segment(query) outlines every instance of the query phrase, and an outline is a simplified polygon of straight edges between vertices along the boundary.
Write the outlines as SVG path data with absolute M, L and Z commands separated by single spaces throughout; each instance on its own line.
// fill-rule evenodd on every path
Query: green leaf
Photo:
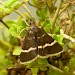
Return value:
M 3 48 L 2 50 L 0 46 L 0 55 L 4 55 L 5 54 Z
M 15 24 L 17 23 L 13 20 L 10 20 L 5 23 L 9 26 L 9 31 L 11 35 L 12 33 L 12 36 L 17 37 L 19 36 L 19 34 L 17 30 L 18 29 L 18 25 Z
M 15 9 L 19 8 L 20 4 L 19 0 L 7 0 L 4 2 L 3 3 L 0 7 L 0 18 L 2 18 L 7 15 L 9 14 Z
M 3 5 L 3 6 L 8 7 L 12 6 L 12 4 L 14 4 L 20 0 L 8 0 L 4 2 Z
M 9 27 L 9 31 L 11 35 L 12 33 L 12 36 L 17 37 L 21 35 L 22 37 L 25 36 L 26 32 L 27 29 L 28 31 L 28 27 L 25 22 L 21 19 L 17 22 L 13 20 L 6 21 L 6 23 Z
M 43 66 L 39 68 L 41 69 L 39 70 L 46 71 L 47 70 L 47 66 Z
M 67 73 L 69 73 L 69 66 L 65 66 L 64 68 L 64 72 Z
M 2 6 L 0 8 L 0 18 L 2 18 L 11 12 L 12 9 L 6 8 Z
M 75 41 L 74 43 L 70 42 L 68 44 L 69 48 L 72 48 L 70 49 L 75 50 Z
M 44 30 L 48 33 L 49 33 L 51 28 L 52 28 L 52 26 L 49 20 L 46 20 L 44 24 Z
M 34 5 L 38 8 L 40 9 L 41 8 L 45 8 L 46 6 L 45 2 L 47 1 L 44 0 L 32 0 L 33 4 Z
M 8 74 L 6 70 L 1 70 L 0 73 L 0 75 L 7 75 Z
M 43 64 L 44 65 L 48 64 L 48 63 L 47 59 L 41 58 L 39 58 L 35 61 L 39 64 Z
M 13 65 L 14 65 L 12 60 L 10 59 L 6 59 L 5 57 L 5 62 L 6 66 L 12 67 L 10 66 Z
M 9 43 L 13 46 L 19 46 L 20 43 L 18 38 L 11 35 L 10 34 L 10 38 Z M 12 41 L 12 39 L 13 39 L 13 40 Z
M 16 47 L 13 52 L 13 55 L 20 55 L 21 51 L 21 48 L 20 47 Z
M 60 71 L 52 69 L 50 69 L 47 71 L 47 75 L 62 75 L 64 74 L 60 72 Z
M 18 26 L 14 25 L 9 29 L 9 32 L 13 35 L 11 36 L 18 37 L 19 35 L 17 31 L 17 27 Z
M 38 9 L 36 12 L 37 15 L 40 19 L 41 20 L 48 18 L 47 9 L 48 8 L 43 9 L 45 8 L 41 9 Z
M 62 45 L 63 44 L 62 40 L 63 42 L 63 37 L 60 33 L 60 35 L 58 35 L 57 40 L 58 38 L 58 43 Z
M 5 56 L 4 55 L 0 55 L 0 65 L 3 64 L 4 66 L 4 62 L 2 61 L 5 61 Z
M 27 24 L 26 26 L 26 23 L 21 19 L 22 20 L 18 21 L 17 26 L 18 24 L 17 31 L 21 36 L 25 36 L 26 32 L 28 29 L 29 28 Z
M 58 39 L 57 38 L 57 34 L 53 34 L 52 37 L 53 39 L 57 41 Z
M 25 28 L 29 26 L 28 25 L 27 26 L 23 19 L 19 19 L 17 23 L 18 26 L 21 26 Z
M 6 58 L 6 56 L 8 52 L 7 53 L 5 48 L 5 50 L 0 48 L 0 69 L 4 69 L 6 65 L 7 68 L 8 66 L 13 64 L 12 60 L 8 59 L 11 57 Z
M 32 74 L 33 75 L 37 75 L 37 74 L 39 70 L 38 68 L 31 68 Z
M 25 64 L 26 66 L 27 64 L 27 68 L 37 68 L 38 66 L 38 65 L 34 60 L 33 62 Z
M 63 37 L 60 33 L 60 35 L 54 34 L 52 36 L 54 40 L 56 40 L 59 44 L 63 45 Z
M 11 7 L 15 9 L 16 9 L 20 6 L 20 2 L 15 2 L 14 5 L 13 3 Z
M 22 37 L 24 37 L 26 33 L 29 28 L 27 24 L 26 26 L 26 24 L 23 20 L 22 18 L 19 18 L 17 22 L 17 30 L 18 34 Z
M 7 22 L 6 20 L 6 24 L 10 27 L 9 28 L 13 26 L 13 25 L 17 23 L 13 20 L 8 20 Z
M 59 30 L 59 26 L 57 24 L 53 29 L 53 33 L 57 33 Z
M 75 66 L 75 56 L 71 58 L 70 63 L 73 65 L 71 66 Z

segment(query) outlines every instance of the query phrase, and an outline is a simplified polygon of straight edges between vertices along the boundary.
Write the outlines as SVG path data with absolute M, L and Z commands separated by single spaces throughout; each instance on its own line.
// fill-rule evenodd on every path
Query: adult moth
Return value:
M 35 22 L 32 21 L 30 24 L 31 24 L 29 29 L 24 39 L 22 46 L 22 51 L 20 55 L 20 61 L 23 63 L 27 63 L 33 61 L 39 57 L 42 58 L 47 58 L 51 56 L 55 56 L 63 52 L 63 48 L 62 47 L 58 42 L 54 41 L 54 39 L 49 35 L 45 32 L 43 28 L 38 28 L 40 27 L 36 26 Z

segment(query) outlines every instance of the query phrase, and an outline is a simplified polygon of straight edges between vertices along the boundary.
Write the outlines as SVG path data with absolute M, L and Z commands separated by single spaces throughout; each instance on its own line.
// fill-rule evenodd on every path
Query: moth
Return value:
M 47 34 L 43 28 L 38 28 L 40 27 L 36 26 L 35 22 L 31 22 L 30 25 L 30 26 L 29 30 L 28 30 L 23 42 L 22 47 L 22 51 L 20 55 L 20 59 L 21 63 L 26 63 L 31 62 L 37 59 L 38 57 L 43 58 L 47 58 L 51 56 L 55 56 L 63 52 L 63 48 L 62 47 L 58 42 L 54 41 L 54 40 L 51 36 Z

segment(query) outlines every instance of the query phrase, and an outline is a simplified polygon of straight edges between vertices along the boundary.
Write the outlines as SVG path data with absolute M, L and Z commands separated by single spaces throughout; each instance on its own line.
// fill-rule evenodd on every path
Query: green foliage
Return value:
M 56 25 L 53 30 L 53 33 L 55 33 L 59 32 L 59 27 L 60 26 Z
M 22 37 L 24 37 L 26 33 L 26 31 L 27 31 L 29 27 L 28 26 L 23 20 L 24 19 L 19 18 L 19 20 L 17 22 L 17 28 L 18 34 Z
M 47 59 L 39 58 L 38 57 L 37 63 L 39 64 L 43 64 L 44 65 L 48 64 L 48 63 Z
M 17 37 L 16 36 L 18 37 L 19 36 L 17 30 L 17 25 L 13 24 L 11 28 L 10 27 L 9 31 L 12 35 L 13 36 Z
M 14 52 L 13 50 L 13 55 L 20 55 L 21 51 L 20 47 L 15 47 Z
M 10 39 L 9 38 L 9 43 L 13 46 L 18 46 L 20 43 L 19 39 L 14 37 L 15 36 L 9 35 Z M 13 40 L 12 41 L 12 39 L 13 39 Z
M 37 61 L 37 63 L 40 64 L 38 65 L 42 67 L 39 67 L 40 70 L 45 71 L 47 70 L 47 66 L 48 62 L 47 59 L 38 58 Z
M 70 64 L 73 66 L 75 66 L 75 56 L 73 56 L 70 61 Z
M 38 66 L 38 62 L 37 64 L 34 60 L 33 62 L 25 64 L 25 66 L 26 64 L 28 68 L 37 68 Z
M 64 74 L 67 75 L 74 75 L 75 73 L 75 56 L 73 56 L 70 60 L 70 61 L 67 65 L 63 67 Z
M 39 70 L 47 73 L 47 75 L 75 75 L 75 43 L 72 43 L 66 40 L 66 38 L 64 41 L 64 38 L 62 34 L 58 34 L 60 33 L 60 26 L 63 29 L 65 34 L 67 33 L 68 35 L 74 35 L 75 33 L 75 29 L 71 27 L 74 27 L 75 20 L 73 18 L 75 14 L 74 11 L 74 7 L 71 11 L 71 14 L 70 11 L 70 7 L 72 8 L 74 2 L 70 1 L 70 4 L 68 0 L 63 0 L 62 5 L 59 10 L 58 14 L 56 10 L 58 10 L 60 4 L 59 0 L 32 0 L 32 3 L 30 5 L 35 7 L 36 8 L 36 12 L 35 12 L 37 16 L 37 19 L 35 18 L 37 21 L 38 26 L 43 27 L 45 31 L 49 34 L 51 34 L 54 40 L 55 40 L 64 47 L 63 49 L 67 51 L 59 56 L 58 54 L 58 56 L 50 57 L 50 59 L 49 60 L 42 58 L 38 58 L 34 61 L 33 62 L 22 65 L 22 66 L 32 70 L 32 75 L 38 75 L 36 74 L 40 71 Z M 29 20 L 31 19 L 32 20 L 33 18 L 31 18 L 32 16 L 29 10 L 23 7 L 26 10 L 27 14 L 20 14 L 19 12 L 17 13 L 21 16 L 14 20 L 6 20 L 7 21 L 2 24 L 6 23 L 9 28 L 7 34 L 5 30 L 5 34 L 1 31 L 1 27 L 0 30 L 0 34 L 2 37 L 2 39 L 0 39 L 0 75 L 7 75 L 7 71 L 6 69 L 11 67 L 14 66 L 13 68 L 14 68 L 16 63 L 16 67 L 20 67 L 21 64 L 18 61 L 19 58 L 18 58 L 21 52 L 21 46 L 23 41 L 22 41 L 26 33 L 29 28 L 28 24 L 30 24 Z M 4 20 L 3 18 L 12 12 L 13 12 L 23 5 L 23 4 L 27 2 L 27 0 L 23 0 L 21 3 L 19 0 L 7 0 L 0 4 L 0 19 L 2 19 Z M 66 5 L 65 11 L 66 10 L 68 6 L 68 8 L 67 14 L 69 15 L 64 16 L 60 15 L 62 10 L 63 10 Z M 67 46 L 67 44 L 65 48 L 65 45 L 66 43 L 70 45 Z M 69 40 L 73 40 L 75 39 L 69 38 Z M 70 34 L 70 31 L 73 31 L 72 34 Z M 50 64 L 54 66 L 53 67 L 49 66 Z M 67 53 L 68 51 L 68 53 L 70 57 L 68 57 Z M 70 5 L 66 6 L 67 3 Z M 35 17 L 34 15 L 33 13 L 33 16 Z M 68 32 L 67 30 L 68 27 Z M 67 16 L 67 19 L 66 17 Z M 53 27 L 55 28 L 52 28 Z M 67 29 L 64 29 L 65 28 Z M 5 37 L 6 36 L 8 37 Z M 68 47 L 69 46 L 69 49 Z
M 42 8 L 44 9 L 38 9 L 36 12 L 36 13 L 40 20 L 46 20 L 44 19 L 48 18 L 48 13 L 47 15 L 48 11 L 47 13 L 47 8 Z
M 3 40 L 0 40 L 0 48 L 2 48 L 6 50 L 10 49 L 11 47 L 11 45 L 7 42 Z
M 17 23 L 13 20 L 10 20 L 6 21 L 6 23 L 10 29 L 13 25 L 14 24 L 15 24 Z
M 31 68 L 32 74 L 33 75 L 37 75 L 37 74 L 39 70 L 38 68 Z
M 30 67 L 32 67 L 36 68 L 34 67 L 39 68 L 47 65 L 48 63 L 47 59 L 38 58 L 38 59 L 30 63 L 24 65 L 28 65 L 28 67 L 32 68 Z M 39 67 L 39 65 L 40 65 L 40 66 Z
M 32 0 L 34 6 L 38 8 L 38 9 L 41 8 L 45 8 L 46 6 L 45 2 L 47 1 L 45 0 Z
M 8 51 L 4 50 L 5 49 L 0 48 L 0 69 L 6 69 L 4 68 L 12 65 L 14 65 L 11 63 L 13 63 L 10 59 L 6 57 L 6 55 Z
M 51 75 L 49 74 L 54 75 L 64 75 L 62 73 L 56 70 L 50 69 L 49 69 L 47 73 L 47 75 Z
M 69 74 L 70 75 L 70 71 L 68 66 L 65 66 L 64 68 L 64 72 L 65 74 Z
M 28 28 L 28 27 L 24 21 L 20 19 L 18 22 L 16 22 L 12 20 L 10 20 L 6 22 L 9 27 L 9 31 L 11 35 L 15 37 L 19 37 L 21 33 L 22 36 L 25 36 L 26 31 Z M 22 33 L 23 28 L 24 30 Z
M 19 0 L 9 0 L 5 1 L 1 6 L 0 4 L 0 18 L 2 18 L 7 15 L 9 14 L 14 10 L 20 7 L 20 3 Z
M 9 8 L 13 8 L 14 6 L 15 9 L 19 7 L 20 5 L 20 4 L 19 0 L 8 0 L 4 2 L 3 5 L 5 7 Z
M 39 59 L 37 59 L 34 61 L 30 63 L 24 65 L 27 65 L 28 68 L 32 70 L 32 74 L 35 75 L 33 74 L 37 75 L 37 73 L 39 70 L 40 69 L 42 71 L 46 71 L 47 70 L 47 66 L 48 62 L 47 59 L 37 58 Z
M 0 73 L 0 75 L 7 75 L 8 74 L 6 70 L 1 70 Z
M 52 25 L 48 19 L 44 21 L 44 30 L 48 33 L 50 33 L 51 28 L 52 30 Z
M 63 45 L 63 37 L 60 33 L 60 35 L 54 34 L 52 35 L 53 39 L 55 39 L 59 44 Z

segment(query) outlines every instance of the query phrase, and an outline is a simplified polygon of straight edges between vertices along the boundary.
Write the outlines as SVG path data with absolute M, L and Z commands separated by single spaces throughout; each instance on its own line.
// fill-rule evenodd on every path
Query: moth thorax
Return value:
M 31 25 L 33 26 L 30 26 L 31 31 L 35 34 L 39 33 L 38 32 L 38 27 L 35 25 Z

